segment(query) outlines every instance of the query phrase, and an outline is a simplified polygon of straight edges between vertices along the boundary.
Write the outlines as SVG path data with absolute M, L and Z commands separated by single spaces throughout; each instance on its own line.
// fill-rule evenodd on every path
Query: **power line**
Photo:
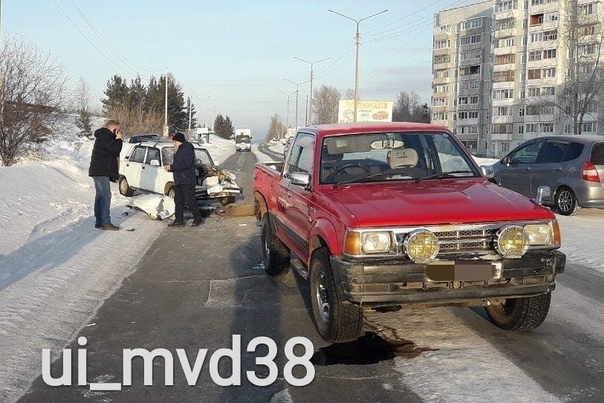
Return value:
M 124 67 L 119 65 L 112 59 L 103 52 L 77 25 L 64 10 L 56 1 L 57 0 L 52 0 L 53 2 L 59 9 L 62 13 L 83 36 L 100 54 L 113 64 L 119 69 L 126 72 L 128 71 Z
M 123 55 L 105 39 L 105 38 L 96 28 L 87 17 L 80 7 L 76 4 L 74 0 L 70 0 L 70 1 L 74 7 L 87 24 L 97 36 L 101 39 L 103 43 L 119 57 L 122 61 L 138 70 L 142 70 L 152 74 L 153 72 L 137 65 L 132 62 Z

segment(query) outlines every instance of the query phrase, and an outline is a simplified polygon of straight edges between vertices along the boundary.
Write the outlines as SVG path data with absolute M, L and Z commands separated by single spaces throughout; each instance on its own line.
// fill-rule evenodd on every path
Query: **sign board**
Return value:
M 357 101 L 357 122 L 392 122 L 392 116 L 393 102 L 389 101 Z M 339 100 L 338 119 L 338 123 L 349 123 L 354 122 L 354 100 Z

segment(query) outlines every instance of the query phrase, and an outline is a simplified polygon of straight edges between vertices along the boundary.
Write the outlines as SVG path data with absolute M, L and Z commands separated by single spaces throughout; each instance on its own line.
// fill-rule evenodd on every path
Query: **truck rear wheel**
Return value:
M 533 297 L 519 298 L 510 298 L 506 300 L 504 304 L 487 306 L 486 311 L 492 322 L 497 326 L 505 330 L 509 330 L 521 332 L 533 330 L 539 326 L 545 319 L 549 310 L 551 298 L 551 291 L 545 294 Z
M 273 226 L 268 214 L 265 214 L 263 218 L 262 232 L 261 235 L 263 260 L 265 271 L 268 275 L 274 276 L 288 271 L 290 260 L 288 248 L 276 237 Z
M 346 301 L 341 301 L 337 293 L 329 259 L 329 251 L 325 248 L 321 248 L 314 251 L 311 258 L 310 277 L 311 303 L 313 314 L 313 319 L 318 332 L 325 341 L 333 343 L 349 342 L 357 339 L 361 330 L 363 314 L 361 309 L 356 305 Z

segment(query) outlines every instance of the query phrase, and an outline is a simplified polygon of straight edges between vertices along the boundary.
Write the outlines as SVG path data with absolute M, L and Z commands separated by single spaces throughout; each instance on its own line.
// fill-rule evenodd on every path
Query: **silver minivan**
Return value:
M 543 204 L 553 206 L 563 215 L 570 215 L 576 212 L 579 207 L 591 207 L 604 208 L 604 140 L 604 136 L 577 135 L 579 136 L 548 136 L 536 138 L 523 143 L 493 165 L 483 167 L 487 175 L 498 184 L 531 198 L 536 198 L 539 186 L 548 186 L 552 195 L 543 197 Z

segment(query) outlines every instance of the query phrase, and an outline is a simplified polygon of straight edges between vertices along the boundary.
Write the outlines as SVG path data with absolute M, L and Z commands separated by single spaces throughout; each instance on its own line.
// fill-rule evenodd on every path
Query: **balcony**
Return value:
M 492 141 L 512 141 L 513 139 L 513 133 L 501 133 L 503 134 L 496 133 L 492 133 L 491 132 L 490 137 Z

